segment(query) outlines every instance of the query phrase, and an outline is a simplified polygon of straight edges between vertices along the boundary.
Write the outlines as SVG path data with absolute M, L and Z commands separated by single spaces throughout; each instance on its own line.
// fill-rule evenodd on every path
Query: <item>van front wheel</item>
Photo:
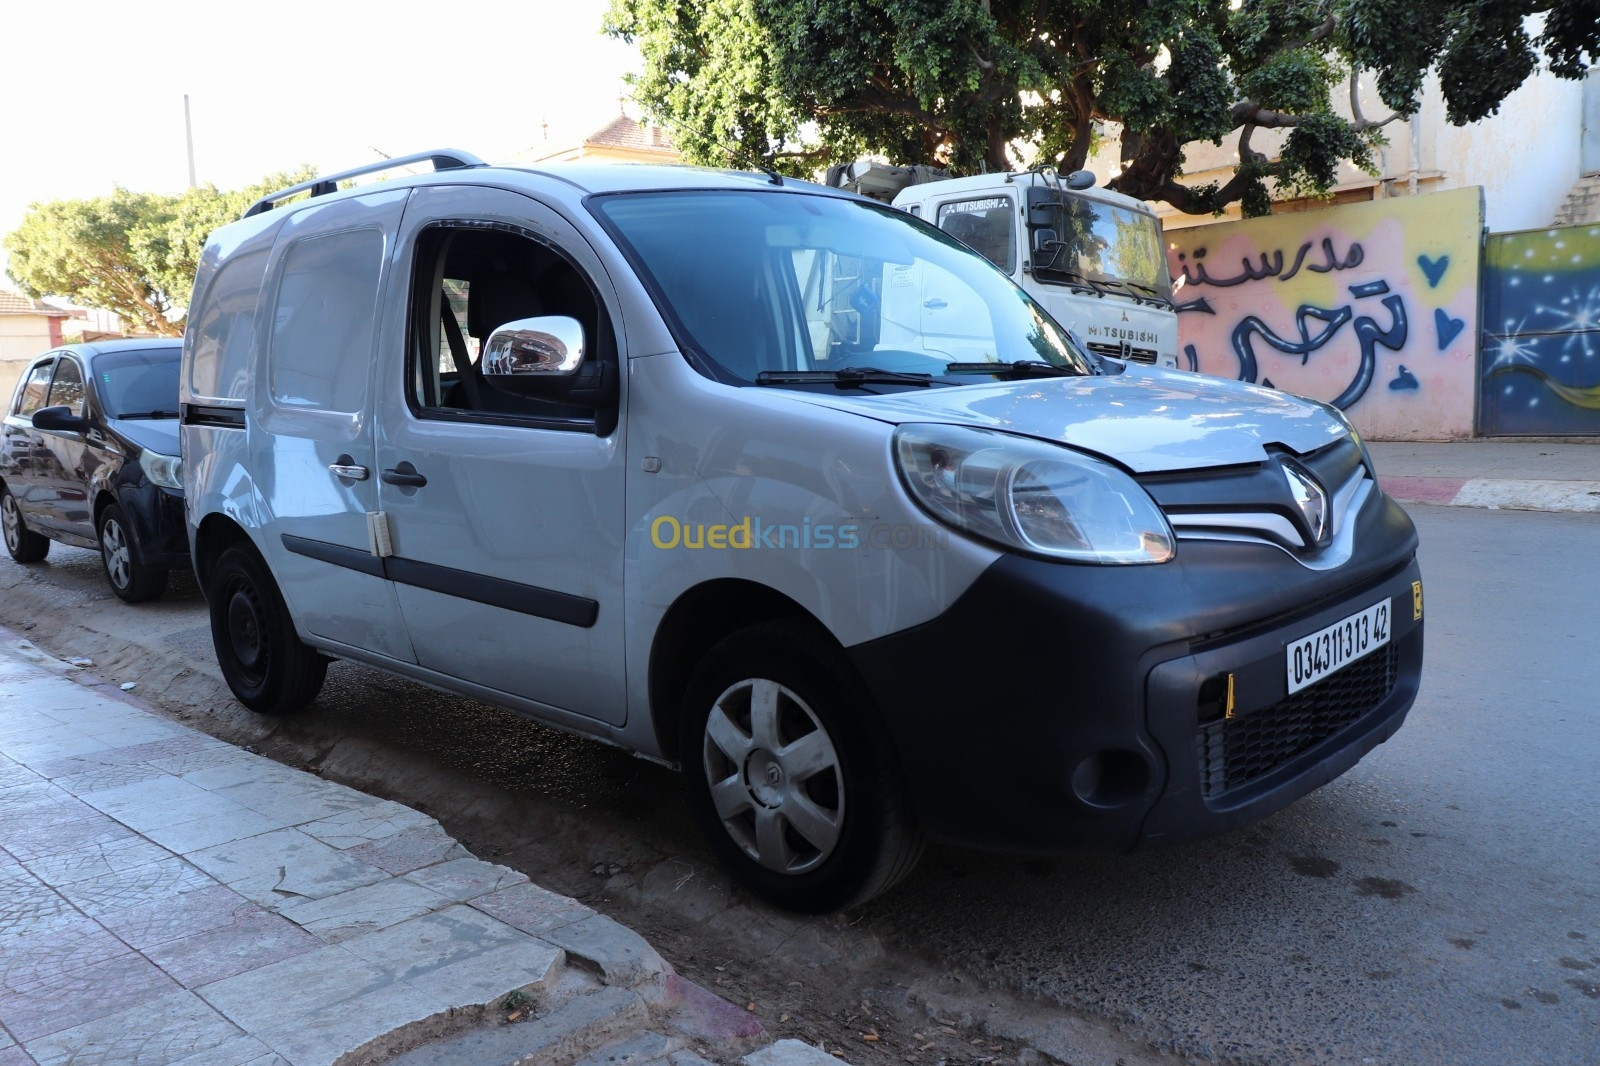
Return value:
M 277 715 L 297 711 L 316 697 L 324 681 L 328 661 L 299 640 L 283 598 L 265 563 L 251 549 L 237 545 L 221 553 L 206 585 L 213 642 L 223 675 L 237 700 L 257 713 Z
M 864 901 L 887 890 L 914 867 L 924 844 L 906 798 L 895 754 L 870 699 L 836 643 L 813 627 L 793 620 L 751 626 L 724 639 L 702 661 L 688 687 L 681 744 L 682 762 L 691 804 L 714 852 L 751 891 L 772 903 L 800 912 L 825 912 Z

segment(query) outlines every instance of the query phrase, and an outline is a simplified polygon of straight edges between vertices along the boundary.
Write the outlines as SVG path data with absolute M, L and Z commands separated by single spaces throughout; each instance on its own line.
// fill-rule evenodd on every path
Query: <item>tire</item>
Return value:
M 889 889 L 914 868 L 925 844 L 908 803 L 893 747 L 866 691 L 836 643 L 809 623 L 784 619 L 735 632 L 715 646 L 699 664 L 686 691 L 681 740 L 682 766 L 692 808 L 713 851 L 747 888 L 770 903 L 798 912 L 821 913 L 861 903 Z M 760 706 L 772 707 L 773 715 L 757 714 Z
M 48 553 L 51 543 L 49 539 L 28 529 L 18 506 L 8 488 L 0 486 L 0 527 L 7 551 L 17 563 L 32 563 L 44 560 Z
M 137 603 L 160 596 L 167 585 L 168 573 L 167 569 L 145 566 L 139 559 L 128 522 L 119 504 L 108 504 L 101 513 L 98 523 L 97 536 L 104 570 L 114 592 L 126 602 Z
M 222 552 L 208 577 L 206 591 L 214 648 L 225 679 L 238 701 L 259 714 L 280 715 L 298 711 L 315 698 L 325 679 L 328 660 L 299 640 L 283 598 L 263 559 L 249 546 L 235 545 Z

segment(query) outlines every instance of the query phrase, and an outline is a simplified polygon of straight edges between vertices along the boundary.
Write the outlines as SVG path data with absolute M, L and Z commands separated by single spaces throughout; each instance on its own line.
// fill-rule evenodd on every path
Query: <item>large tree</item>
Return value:
M 114 311 L 144 333 L 173 336 L 183 333 L 182 307 L 187 303 L 202 246 L 212 229 L 240 217 L 249 204 L 266 193 L 310 178 L 311 170 L 275 175 L 245 189 L 223 192 L 208 184 L 175 196 L 116 189 L 109 196 L 80 200 L 61 200 L 32 204 L 18 228 L 3 240 L 9 256 L 8 273 L 26 295 L 62 297 L 82 306 Z
M 1238 200 L 1251 215 L 1269 210 L 1271 186 L 1298 193 L 1327 191 L 1342 159 L 1368 168 L 1385 123 L 1415 112 L 1425 75 L 1437 71 L 1451 121 L 1460 124 L 1486 117 L 1544 61 L 1559 77 L 1578 78 L 1600 53 L 1600 0 L 1244 0 L 1236 5 L 1214 0 L 612 0 L 605 29 L 641 46 L 646 68 L 635 80 L 636 97 L 669 127 L 687 159 L 705 163 L 761 161 L 798 175 L 870 152 L 904 163 L 938 163 L 960 173 L 1012 168 L 1009 144 L 1032 143 L 1040 160 L 1068 170 L 1082 167 L 1106 123 L 1120 127 L 1122 168 L 1112 187 L 1141 198 L 1166 200 L 1184 212 L 1212 212 Z M 1240 165 L 1226 184 L 1196 188 L 1179 183 L 1185 143 L 1236 137 Z M 1356 75 L 1371 70 L 1388 116 L 1366 116 L 1352 88 Z M 1261 128 L 1288 131 L 1274 159 L 1251 144 Z M 1333 100 L 1347 90 L 1354 117 L 1341 116 Z

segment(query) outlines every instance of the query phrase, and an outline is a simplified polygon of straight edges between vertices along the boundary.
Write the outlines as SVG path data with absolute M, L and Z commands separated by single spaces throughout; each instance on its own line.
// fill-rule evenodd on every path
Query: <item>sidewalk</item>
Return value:
M 1401 502 L 1513 509 L 1600 513 L 1600 439 L 1590 443 L 1559 443 L 1476 440 L 1444 443 L 1368 442 L 1384 490 Z
M 117 688 L 62 676 L 75 671 L 0 628 L 0 1065 L 87 1063 L 249 1066 L 380 1063 L 657 1063 L 686 1066 L 741 1060 L 764 1066 L 836 1060 L 793 1040 L 760 1050 L 761 1024 L 745 1012 L 679 977 L 640 936 L 573 900 L 541 889 L 513 870 L 476 859 L 426 814 L 294 770 L 167 720 Z

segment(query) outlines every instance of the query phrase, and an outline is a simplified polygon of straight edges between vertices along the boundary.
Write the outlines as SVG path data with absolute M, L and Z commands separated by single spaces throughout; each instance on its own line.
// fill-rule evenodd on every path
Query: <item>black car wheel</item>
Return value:
M 223 551 L 208 577 L 207 596 L 213 641 L 224 677 L 237 700 L 255 712 L 276 715 L 298 711 L 315 698 L 325 679 L 328 660 L 300 641 L 280 592 L 263 559 L 249 546 L 235 546 Z
M 14 560 L 20 563 L 31 563 L 43 560 L 47 555 L 51 543 L 49 539 L 28 529 L 14 498 L 7 487 L 0 487 L 0 527 L 7 550 Z
M 738 631 L 715 646 L 698 667 L 688 689 L 681 746 L 682 765 L 692 805 L 713 850 L 747 887 L 768 901 L 796 911 L 823 912 L 861 902 L 890 888 L 914 867 L 924 845 L 902 786 L 897 758 L 870 699 L 837 645 L 812 625 L 781 620 Z
M 146 566 L 140 561 L 129 525 L 120 506 L 109 503 L 101 513 L 98 526 L 98 539 L 105 573 L 115 593 L 126 602 L 135 603 L 158 597 L 165 589 L 168 579 L 167 569 Z

